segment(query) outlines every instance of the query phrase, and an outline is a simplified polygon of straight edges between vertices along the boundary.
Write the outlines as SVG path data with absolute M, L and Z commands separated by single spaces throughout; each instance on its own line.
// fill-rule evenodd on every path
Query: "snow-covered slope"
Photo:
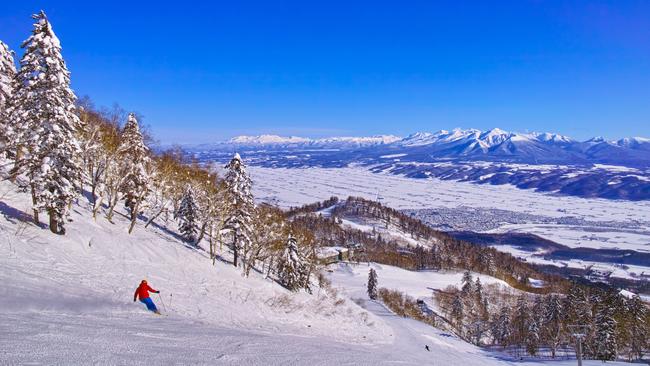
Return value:
M 440 362 L 446 365 L 506 365 L 507 361 L 424 324 L 395 316 L 379 303 L 369 301 L 361 307 L 345 296 L 356 296 L 359 277 L 349 291 L 350 281 L 337 283 L 342 289 L 343 301 L 336 301 L 335 295 L 316 289 L 313 294 L 290 293 L 257 273 L 246 279 L 229 264 L 218 261 L 214 266 L 203 251 L 184 246 L 170 229 L 163 227 L 144 228 L 140 225 L 131 236 L 126 233 L 126 219 L 117 215 L 114 225 L 101 218 L 93 222 L 83 200 L 74 207 L 66 236 L 54 236 L 48 230 L 29 223 L 27 195 L 14 192 L 13 185 L 0 183 L 0 316 L 0 364 L 133 364 L 318 365 L 349 364 L 362 365 L 395 364 L 421 365 Z M 159 317 L 147 312 L 142 304 L 132 302 L 133 290 L 142 278 L 147 278 L 153 287 L 161 290 L 161 296 L 153 298 L 168 316 Z M 424 351 L 424 344 L 428 344 L 432 352 Z M 381 272 L 387 282 L 388 272 Z M 555 364 L 572 364 L 568 361 Z
M 414 298 L 426 300 L 431 299 L 434 290 L 442 290 L 451 285 L 461 288 L 463 272 L 443 271 L 411 271 L 388 265 L 373 263 L 369 264 L 365 263 L 357 264 L 342 263 L 329 266 L 332 270 L 329 276 L 335 284 L 342 286 L 351 297 L 366 298 L 365 294 L 369 269 L 373 267 L 378 275 L 380 287 L 399 290 Z M 484 285 L 494 284 L 514 290 L 506 282 L 487 275 L 472 273 L 473 278 L 479 278 Z
M 75 205 L 66 236 L 57 236 L 29 222 L 27 195 L 13 192 L 13 186 L 2 182 L 0 189 L 2 197 L 0 227 L 0 347 L 3 351 L 2 359 L 11 363 L 37 362 L 52 363 L 112 363 L 111 353 L 123 349 L 137 349 L 143 344 L 148 348 L 143 356 L 133 355 L 138 362 L 150 358 L 164 360 L 163 356 L 150 355 L 152 351 L 177 339 L 189 346 L 192 342 L 189 336 L 210 350 L 209 341 L 201 339 L 213 334 L 245 339 L 270 339 L 264 343 L 281 345 L 275 336 L 313 337 L 336 346 L 341 342 L 370 346 L 390 343 L 390 329 L 384 322 L 351 302 L 335 304 L 337 300 L 323 291 L 291 293 L 256 272 L 246 279 L 231 264 L 219 261 L 213 266 L 205 252 L 184 245 L 171 230 L 161 227 L 145 229 L 140 225 L 132 235 L 128 235 L 126 218 L 118 217 L 113 225 L 101 217 L 94 223 L 88 210 Z M 145 277 L 163 296 L 153 298 L 170 317 L 158 318 L 147 312 L 142 304 L 132 302 L 134 288 Z M 258 364 L 263 356 L 244 346 L 241 351 L 228 342 L 225 349 L 219 350 L 220 340 L 215 340 L 216 351 L 206 359 L 215 360 L 217 355 L 229 349 Z M 189 350 L 170 356 L 182 363 Z M 285 346 L 275 351 L 286 350 L 285 359 L 295 358 Z M 114 343 L 102 351 L 102 344 Z M 202 360 L 197 354 L 189 359 Z

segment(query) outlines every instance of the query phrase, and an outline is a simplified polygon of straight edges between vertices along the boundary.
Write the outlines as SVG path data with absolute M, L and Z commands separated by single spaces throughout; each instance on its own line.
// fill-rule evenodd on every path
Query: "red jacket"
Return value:
M 140 300 L 147 298 L 149 298 L 149 292 L 158 293 L 158 291 L 152 288 L 147 284 L 145 283 L 141 283 L 137 289 L 135 291 L 134 295 L 134 299 L 135 301 L 138 297 Z

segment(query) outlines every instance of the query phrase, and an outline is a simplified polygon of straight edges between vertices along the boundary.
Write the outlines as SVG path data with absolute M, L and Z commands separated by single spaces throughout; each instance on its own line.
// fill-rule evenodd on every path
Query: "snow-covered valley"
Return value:
M 534 234 L 570 248 L 586 248 L 612 250 L 630 250 L 640 253 L 648 253 L 650 249 L 650 204 L 646 201 L 628 201 L 580 198 L 523 190 L 507 185 L 479 185 L 468 182 L 449 181 L 434 178 L 417 179 L 385 173 L 374 173 L 363 167 L 333 168 L 269 168 L 252 166 L 250 170 L 254 183 L 254 190 L 258 200 L 285 207 L 297 206 L 323 200 L 333 196 L 344 198 L 348 196 L 357 196 L 380 201 L 387 206 L 408 212 L 437 228 L 447 231 L 466 230 L 489 233 L 525 233 Z M 650 272 L 649 264 L 631 264 L 617 265 L 580 258 L 546 258 L 543 251 L 527 249 L 519 250 L 517 246 L 499 245 L 497 249 L 510 252 L 517 256 L 536 263 L 583 268 L 591 266 L 595 269 L 612 272 L 614 276 L 638 279 Z M 431 219 L 431 211 L 436 212 L 436 219 Z

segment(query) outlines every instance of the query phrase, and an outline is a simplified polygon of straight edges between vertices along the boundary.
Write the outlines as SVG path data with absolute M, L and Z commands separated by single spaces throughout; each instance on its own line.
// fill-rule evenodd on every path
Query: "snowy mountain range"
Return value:
M 315 139 L 269 135 L 255 136 L 239 136 L 224 142 L 184 147 L 186 151 L 201 161 L 226 162 L 234 152 L 239 152 L 252 165 L 277 168 L 294 168 L 317 167 L 334 168 L 361 165 L 373 171 L 400 175 L 412 178 L 435 178 L 475 182 L 482 184 L 509 184 L 522 188 L 575 196 L 633 200 L 650 200 L 650 139 L 640 137 L 626 138 L 614 141 L 596 137 L 582 142 L 563 135 L 548 133 L 517 133 L 494 129 L 486 131 L 471 129 L 442 130 L 434 133 L 418 132 L 402 138 L 394 136 L 342 137 Z
M 286 137 L 282 136 L 265 134 L 256 136 L 237 136 L 227 141 L 214 144 L 205 144 L 192 147 L 195 149 L 220 149 L 218 148 L 253 149 L 265 148 L 272 149 L 307 149 L 311 148 L 330 149 L 349 149 L 392 144 L 403 139 L 396 136 L 388 135 L 364 137 L 334 137 L 314 139 L 295 136 Z
M 224 142 L 191 146 L 187 149 L 194 152 L 212 150 L 300 150 L 311 149 L 344 150 L 358 150 L 356 155 L 370 157 L 401 153 L 410 155 L 410 159 L 424 162 L 439 159 L 483 160 L 527 163 L 584 164 L 592 163 L 611 164 L 627 166 L 650 166 L 650 139 L 639 137 L 625 138 L 613 141 L 597 137 L 584 141 L 579 141 L 559 134 L 545 133 L 524 133 L 510 132 L 496 128 L 486 131 L 467 129 L 441 130 L 435 133 L 425 132 L 418 132 L 402 138 L 390 135 L 363 137 L 335 137 L 314 139 L 294 136 L 284 137 L 275 135 L 239 136 Z

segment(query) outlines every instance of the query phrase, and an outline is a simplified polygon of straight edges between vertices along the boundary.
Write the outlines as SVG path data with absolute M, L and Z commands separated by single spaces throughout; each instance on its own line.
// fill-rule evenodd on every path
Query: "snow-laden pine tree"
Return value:
M 367 287 L 367 292 L 370 299 L 375 300 L 377 299 L 377 295 L 378 277 L 376 272 L 372 267 L 369 271 Z
M 64 218 L 73 199 L 78 193 L 82 171 L 80 156 L 81 151 L 78 136 L 81 124 L 76 112 L 75 102 L 76 96 L 70 88 L 70 76 L 62 56 L 60 42 L 54 33 L 45 13 L 41 12 L 32 16 L 35 21 L 32 34 L 21 46 L 25 51 L 20 61 L 20 69 L 15 78 L 14 90 L 9 102 L 10 107 L 7 125 L 8 147 L 15 160 L 12 175 L 24 174 L 27 178 L 27 182 L 21 185 L 31 190 L 36 221 L 38 221 L 38 211 L 45 210 L 50 218 L 50 228 L 52 232 L 63 233 Z
M 467 285 L 467 281 L 463 287 L 464 289 L 461 293 L 463 299 L 465 312 L 464 316 L 468 327 L 467 337 L 476 345 L 480 345 L 482 341 L 483 335 L 489 327 L 489 316 L 487 298 L 484 297 L 482 284 L 479 278 L 477 277 L 475 283 Z M 468 281 L 472 281 L 468 277 Z M 471 290 L 471 294 L 467 292 Z
M 6 128 L 5 124 L 8 116 L 7 110 L 9 101 L 13 93 L 16 71 L 14 59 L 14 54 L 4 42 L 0 41 L 0 151 L 2 151 L 2 147 L 6 138 L 5 133 Z
M 121 179 L 119 190 L 125 202 L 125 207 L 129 210 L 131 222 L 129 229 L 129 233 L 131 233 L 136 223 L 137 216 L 141 209 L 141 206 L 150 190 L 150 175 L 149 170 L 151 162 L 149 154 L 149 149 L 146 145 L 137 120 L 134 114 L 130 113 L 120 137 L 120 144 L 117 151 L 118 157 L 119 170 Z
M 523 346 L 528 335 L 528 331 L 530 320 L 529 307 L 528 309 L 527 299 L 525 294 L 521 294 L 518 298 L 512 319 L 513 333 L 513 340 L 515 345 L 519 346 Z
M 461 293 L 457 293 L 454 297 L 451 306 L 451 320 L 461 336 L 463 333 L 463 329 L 464 325 L 463 321 L 464 317 L 464 305 L 463 298 Z
M 526 350 L 530 355 L 535 356 L 537 355 L 539 349 L 540 337 L 540 331 L 538 322 L 536 318 L 532 317 L 528 324 L 527 332 L 527 336 L 524 340 L 525 346 L 526 346 Z
M 486 296 L 485 298 L 483 291 L 483 287 L 479 277 L 477 277 L 474 286 L 474 295 L 476 306 L 478 309 L 477 313 L 478 317 L 478 321 L 486 323 L 489 321 L 489 316 L 488 301 Z
M 181 235 L 187 242 L 199 244 L 195 242 L 199 230 L 198 219 L 198 208 L 195 199 L 195 195 L 193 189 L 189 186 L 188 186 L 182 198 L 178 209 L 175 216 L 178 221 L 178 228 Z
M 511 338 L 511 332 L 510 307 L 506 305 L 501 308 L 499 313 L 493 321 L 491 330 L 494 343 L 501 345 L 503 347 L 507 346 Z
M 597 359 L 605 361 L 616 359 L 618 346 L 617 341 L 616 327 L 617 323 L 614 317 L 614 305 L 610 296 L 608 296 L 599 304 L 598 304 L 594 322 L 595 332 L 594 345 L 595 355 Z
M 588 326 L 591 322 L 592 315 L 591 312 L 591 305 L 582 287 L 574 284 L 570 289 L 566 301 L 566 315 L 571 324 Z
M 629 319 L 626 329 L 628 336 L 628 344 L 632 357 L 640 360 L 643 356 L 644 352 L 648 349 L 649 344 L 650 331 L 648 321 L 648 310 L 646 306 L 639 296 L 635 295 L 627 304 L 627 315 Z
M 227 171 L 225 178 L 228 200 L 226 210 L 227 211 L 223 231 L 227 233 L 230 237 L 230 245 L 234 255 L 233 262 L 234 266 L 238 266 L 238 259 L 241 253 L 244 257 L 244 262 L 252 244 L 252 220 L 254 208 L 253 196 L 251 190 L 252 183 L 245 166 L 239 154 L 235 154 L 234 156 L 226 167 Z
M 545 297 L 544 316 L 544 324 L 543 328 L 544 338 L 549 344 L 551 351 L 552 358 L 555 358 L 557 350 L 562 341 L 563 333 L 563 327 L 564 309 L 562 305 L 561 300 L 558 295 L 553 294 Z
M 461 292 L 465 298 L 473 294 L 474 289 L 474 285 L 472 276 L 470 271 L 465 271 L 463 275 L 462 282 Z
M 291 234 L 287 240 L 285 248 L 278 261 L 277 270 L 278 279 L 283 286 L 292 291 L 296 291 L 300 288 L 307 288 L 308 283 L 306 263 L 303 257 L 298 250 L 297 240 Z

